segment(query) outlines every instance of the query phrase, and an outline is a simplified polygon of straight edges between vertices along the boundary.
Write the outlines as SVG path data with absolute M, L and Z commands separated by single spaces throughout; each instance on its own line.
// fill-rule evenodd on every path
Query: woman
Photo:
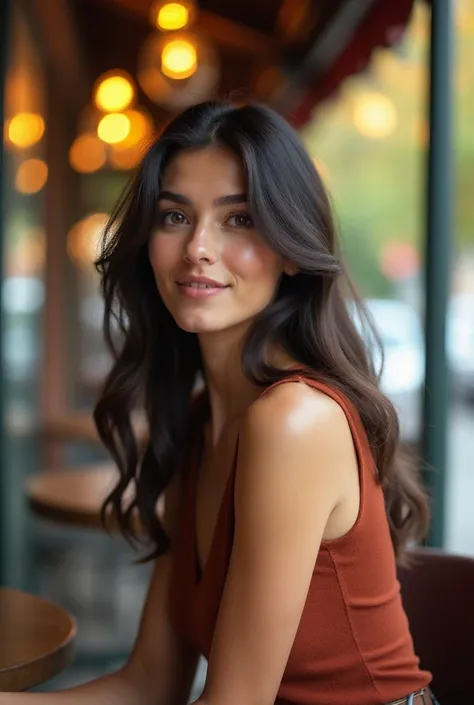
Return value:
M 155 567 L 137 641 L 128 664 L 120 672 L 76 689 L 57 694 L 9 696 L 8 703 L 151 705 L 187 703 L 199 654 L 210 660 L 201 705 L 269 705 L 274 702 L 301 705 L 372 705 L 434 702 L 429 691 L 430 674 L 419 669 L 396 581 L 396 555 L 401 561 L 407 540 L 423 536 L 427 523 L 426 498 L 416 479 L 398 460 L 398 426 L 395 411 L 378 389 L 377 380 L 354 322 L 354 305 L 365 322 L 363 309 L 341 267 L 327 195 L 313 164 L 293 130 L 267 107 L 207 103 L 191 108 L 173 121 L 146 154 L 137 175 L 110 221 L 99 263 L 106 306 L 105 334 L 116 360 L 94 413 L 99 431 L 120 469 L 121 479 L 103 509 L 112 511 L 126 536 L 132 536 L 137 514 L 151 541 Z M 151 441 L 142 458 L 131 429 L 130 414 L 137 405 L 145 407 Z M 129 484 L 135 485 L 136 500 L 127 506 L 123 496 Z M 164 514 L 155 511 L 160 498 L 164 498 Z

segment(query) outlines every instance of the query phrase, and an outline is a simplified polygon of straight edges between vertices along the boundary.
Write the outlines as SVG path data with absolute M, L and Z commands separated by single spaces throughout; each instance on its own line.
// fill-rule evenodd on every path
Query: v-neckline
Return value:
M 232 465 L 225 483 L 223 495 L 218 509 L 214 526 L 212 532 L 208 553 L 203 563 L 199 554 L 197 516 L 197 496 L 199 473 L 205 439 L 203 429 L 205 420 L 200 431 L 199 440 L 196 444 L 196 448 L 193 457 L 193 467 L 192 490 L 191 497 L 192 501 L 191 516 L 192 523 L 193 569 L 194 583 L 197 588 L 203 583 L 210 562 L 213 554 L 223 514 L 227 501 L 234 473 L 239 439 L 239 433 L 237 433 Z
M 208 415 L 204 412 L 199 421 L 199 431 L 192 456 L 191 500 L 192 504 L 190 509 L 192 530 L 192 552 L 193 556 L 192 567 L 193 581 L 195 588 L 199 588 L 202 584 L 208 571 L 215 547 L 224 509 L 228 500 L 228 495 L 232 485 L 236 467 L 239 441 L 239 431 L 237 432 L 232 463 L 228 477 L 226 481 L 222 498 L 217 514 L 211 537 L 208 553 L 203 564 L 199 555 L 197 521 L 197 493 L 200 468 L 205 441 L 204 428 Z M 274 386 L 289 378 L 286 377 L 262 389 L 257 399 Z M 302 372 L 301 365 L 295 366 L 287 370 L 290 372 Z M 206 394 L 203 392 L 202 402 L 206 401 Z M 295 378 L 301 377 L 301 374 L 294 374 Z

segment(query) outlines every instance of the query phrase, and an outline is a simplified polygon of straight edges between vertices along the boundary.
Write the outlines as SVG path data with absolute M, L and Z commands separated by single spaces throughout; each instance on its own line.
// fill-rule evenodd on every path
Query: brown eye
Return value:
M 253 227 L 253 222 L 251 216 L 247 213 L 238 213 L 230 216 L 229 217 L 226 224 L 230 225 L 231 227 L 244 228 L 248 229 Z
M 163 227 L 170 226 L 179 226 L 187 224 L 188 220 L 184 214 L 179 211 L 173 210 L 167 210 L 159 213 L 158 220 L 158 225 Z

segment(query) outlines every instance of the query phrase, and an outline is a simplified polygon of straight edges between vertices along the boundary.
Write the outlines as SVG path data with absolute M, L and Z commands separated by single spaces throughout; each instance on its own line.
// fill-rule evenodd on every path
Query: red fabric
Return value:
M 327 386 L 297 374 L 280 382 L 302 381 L 332 397 L 344 411 L 351 429 L 359 460 L 361 498 L 359 516 L 353 528 L 342 538 L 322 542 L 301 619 L 278 693 L 277 703 L 297 705 L 378 705 L 399 699 L 426 686 L 431 680 L 430 673 L 420 670 L 401 601 L 394 556 L 386 515 L 382 490 L 377 478 L 368 442 L 359 416 L 348 400 Z M 187 481 L 177 542 L 173 548 L 174 564 L 170 593 L 170 612 L 173 625 L 185 642 L 208 658 L 232 550 L 234 527 L 233 493 L 235 466 L 229 478 L 218 518 L 208 559 L 201 576 L 198 575 L 196 555 L 195 511 L 200 452 L 196 448 Z
M 326 74 L 313 85 L 309 87 L 303 98 L 287 117 L 295 127 L 301 127 L 311 118 L 311 114 L 315 105 L 330 96 L 348 76 L 362 71 L 368 66 L 374 48 L 388 46 L 399 40 L 408 23 L 415 0 L 398 0 L 391 2 L 384 0 L 378 0 L 369 11 L 357 29 L 349 43 Z

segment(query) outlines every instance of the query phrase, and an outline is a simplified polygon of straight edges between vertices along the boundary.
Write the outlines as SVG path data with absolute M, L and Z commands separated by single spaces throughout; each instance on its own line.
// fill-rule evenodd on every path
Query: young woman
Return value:
M 132 535 L 137 513 L 150 540 L 155 567 L 136 644 L 128 664 L 120 672 L 73 690 L 47 695 L 7 695 L 7 704 L 120 705 L 184 705 L 188 700 L 199 654 L 208 658 L 207 680 L 199 705 L 367 705 L 432 703 L 430 674 L 419 669 L 396 578 L 396 556 L 401 560 L 407 541 L 422 536 L 427 524 L 426 498 L 414 474 L 398 460 L 398 427 L 396 413 L 381 391 L 353 317 L 365 315 L 340 261 L 328 199 L 315 167 L 292 128 L 267 107 L 206 103 L 191 108 L 174 120 L 149 150 L 108 227 L 99 266 L 106 306 L 105 334 L 116 359 L 95 411 L 98 430 L 120 468 L 120 480 L 106 503 L 127 536 Z M 140 405 L 145 409 L 150 431 L 150 443 L 142 455 L 132 432 L 131 411 Z M 136 491 L 131 505 L 124 498 L 130 484 Z

